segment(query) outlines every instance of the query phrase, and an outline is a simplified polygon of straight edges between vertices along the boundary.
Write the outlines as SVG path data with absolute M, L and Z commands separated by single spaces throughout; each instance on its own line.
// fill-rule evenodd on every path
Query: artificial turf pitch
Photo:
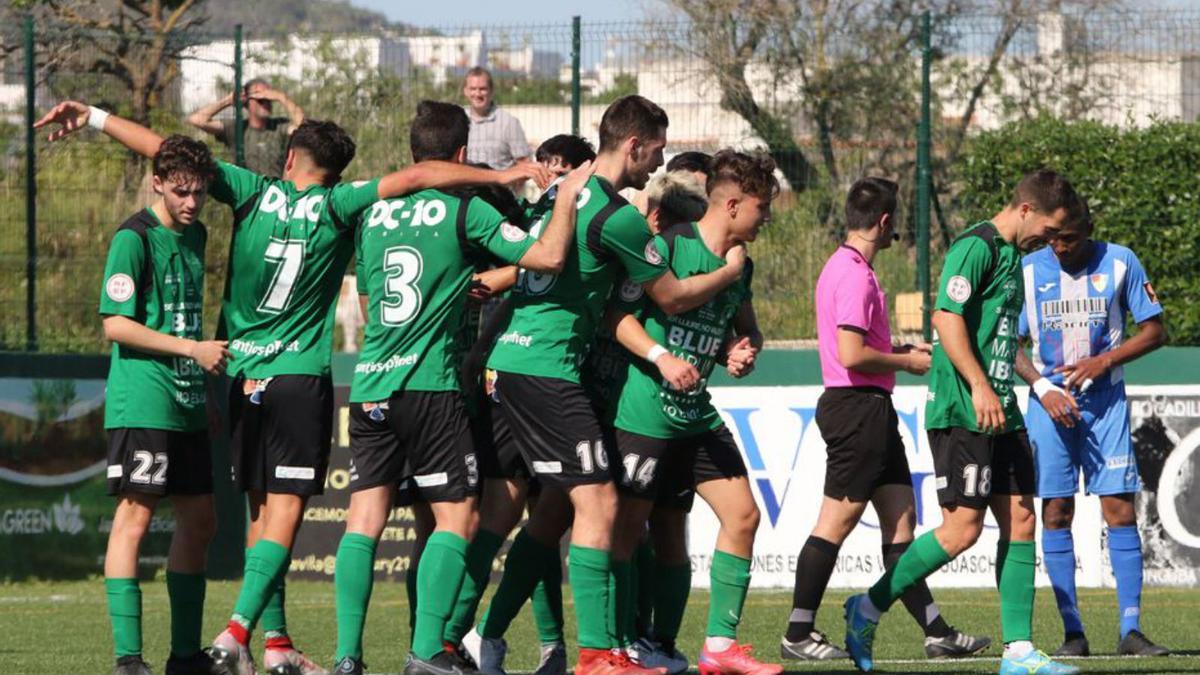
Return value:
M 25 675 L 102 674 L 112 669 L 111 640 L 102 580 L 71 582 L 29 582 L 0 584 L 0 671 Z M 1153 659 L 1115 657 L 1117 622 L 1114 591 L 1082 589 L 1080 604 L 1094 655 L 1074 662 L 1086 672 L 1200 673 L 1200 589 L 1146 589 L 1143 608 L 1143 630 L 1155 641 L 1176 650 L 1177 656 Z M 884 619 L 877 636 L 875 652 L 877 672 L 900 673 L 953 672 L 997 672 L 1000 647 L 994 645 L 983 657 L 964 661 L 925 661 L 921 633 L 899 603 Z M 332 583 L 290 581 L 287 588 L 287 626 L 297 645 L 317 661 L 331 668 L 336 636 Z M 370 673 L 401 673 L 408 644 L 407 604 L 402 583 L 376 583 L 365 636 L 366 659 Z M 757 656 L 778 662 L 778 644 L 790 607 L 790 591 L 753 591 L 747 600 L 740 640 L 755 645 Z M 935 596 L 948 622 L 966 632 L 990 635 L 999 643 L 998 597 L 993 589 L 964 590 L 935 589 Z M 169 646 L 169 614 L 165 583 L 160 580 L 142 583 L 146 658 L 156 673 L 162 673 Z M 537 662 L 537 640 L 527 608 L 508 634 L 509 652 L 505 667 L 514 672 L 533 670 Z M 1050 589 L 1038 589 L 1034 628 L 1036 645 L 1050 652 L 1061 642 L 1061 626 Z M 238 586 L 233 581 L 209 583 L 204 638 L 216 636 L 231 611 Z M 694 664 L 705 626 L 707 592 L 695 591 L 687 611 L 679 645 Z M 818 627 L 840 646 L 844 628 L 841 607 L 846 591 L 829 591 L 818 617 Z M 849 662 L 808 664 L 787 661 L 787 670 L 800 673 L 851 672 L 854 667 Z M 567 590 L 567 636 L 573 636 L 573 617 Z M 261 637 L 255 635 L 254 658 L 261 659 Z

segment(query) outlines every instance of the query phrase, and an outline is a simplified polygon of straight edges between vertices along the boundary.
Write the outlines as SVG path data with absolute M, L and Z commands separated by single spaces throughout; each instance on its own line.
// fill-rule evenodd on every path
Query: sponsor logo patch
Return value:
M 562 463 L 559 461 L 533 461 L 532 464 L 533 471 L 538 474 L 558 474 L 562 473 Z
M 435 474 L 415 475 L 411 478 L 418 487 L 432 487 L 444 485 L 448 484 L 448 476 L 447 472 L 440 472 Z
M 663 259 L 656 246 L 654 240 L 648 241 L 644 250 L 644 256 L 647 262 L 653 265 L 658 265 L 662 263 Z
M 109 465 L 106 472 L 107 478 L 120 478 L 123 474 L 123 465 Z
M 129 275 L 122 273 L 118 273 L 109 277 L 105 285 L 105 291 L 109 298 L 115 302 L 121 303 L 127 301 L 133 297 L 134 293 L 134 281 Z
M 947 296 L 952 300 L 960 304 L 964 303 L 970 298 L 972 291 L 972 287 L 970 281 L 963 276 L 959 275 L 954 275 L 947 281 L 946 290 Z
M 522 241 L 527 238 L 528 234 L 520 228 L 508 222 L 503 222 L 500 227 L 502 238 L 507 241 L 515 243 Z
M 278 465 L 275 470 L 275 477 L 281 479 L 313 480 L 315 477 L 315 469 L 312 467 L 303 467 Z

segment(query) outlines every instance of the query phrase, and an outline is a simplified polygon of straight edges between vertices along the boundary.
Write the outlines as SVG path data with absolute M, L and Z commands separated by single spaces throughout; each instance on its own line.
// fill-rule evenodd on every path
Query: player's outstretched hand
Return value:
M 1003 431 L 1005 424 L 1005 416 L 999 399 L 989 384 L 985 383 L 972 389 L 972 402 L 976 416 L 977 424 L 981 431 L 985 433 L 997 433 Z
M 549 169 L 537 162 L 528 161 L 516 163 L 512 167 L 500 171 L 501 177 L 500 182 L 504 184 L 520 183 L 526 180 L 533 180 L 543 191 L 548 186 L 554 177 Z
M 655 363 L 664 379 L 675 389 L 679 391 L 687 391 L 696 385 L 699 380 L 699 373 L 694 366 L 671 354 L 667 353 L 659 357 Z
M 491 288 L 487 284 L 479 275 L 474 275 L 471 281 L 467 296 L 468 304 L 472 307 L 478 307 L 492 297 L 493 293 Z
M 198 363 L 205 372 L 214 375 L 218 375 L 224 372 L 227 363 L 232 354 L 227 350 L 228 341 L 213 340 L 209 341 L 195 341 L 189 356 Z
M 1067 389 L 1082 393 L 1087 391 L 1095 381 L 1108 372 L 1111 368 L 1111 362 L 1108 357 L 1101 355 L 1082 359 L 1073 364 L 1061 366 L 1055 369 L 1055 373 L 1065 373 L 1064 384 Z
M 596 168 L 595 163 L 589 160 L 584 162 L 579 166 L 567 173 L 559 185 L 559 191 L 577 195 L 582 191 L 587 182 L 594 173 Z
M 34 128 L 39 129 L 52 124 L 58 124 L 59 128 L 52 130 L 47 139 L 52 142 L 59 140 L 76 131 L 87 126 L 90 116 L 90 108 L 85 104 L 75 101 L 68 100 L 58 104 L 41 118 L 33 124 Z
M 905 367 L 904 369 L 911 374 L 920 376 L 925 374 L 930 370 L 931 364 L 931 357 L 930 353 L 914 347 L 906 352 Z
M 1076 422 L 1081 416 L 1077 402 L 1071 394 L 1055 386 L 1039 398 L 1040 403 L 1053 420 L 1067 428 L 1073 428 Z

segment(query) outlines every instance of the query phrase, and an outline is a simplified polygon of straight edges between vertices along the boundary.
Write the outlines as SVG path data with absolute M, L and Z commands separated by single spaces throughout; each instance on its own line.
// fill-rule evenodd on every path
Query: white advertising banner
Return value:
M 823 494 L 826 449 L 814 419 L 816 403 L 823 389 L 817 385 L 786 387 L 729 387 L 712 389 L 713 399 L 743 451 L 753 493 L 763 516 L 754 548 L 753 587 L 792 587 L 798 552 L 815 524 Z M 1200 581 L 1200 491 L 1194 486 L 1200 470 L 1200 386 L 1130 386 L 1129 393 L 1133 436 L 1145 487 L 1136 500 L 1146 556 L 1146 583 L 1192 585 Z M 933 463 L 924 428 L 925 387 L 906 386 L 897 388 L 893 398 L 906 448 L 915 494 L 918 535 L 937 526 L 942 521 L 936 496 Z M 1077 584 L 1083 587 L 1112 586 L 1098 497 L 1078 495 L 1073 537 L 1078 561 Z M 880 535 L 876 514 L 869 506 L 863 520 L 842 546 L 830 587 L 866 587 L 883 572 Z M 931 587 L 994 587 L 995 557 L 998 531 L 990 514 L 983 535 L 975 546 L 928 579 Z M 695 585 L 706 588 L 712 550 L 720 526 L 711 510 L 698 498 L 688 526 Z M 1039 541 L 1038 584 L 1048 584 L 1041 562 Z M 1019 394 L 1023 406 L 1026 393 Z

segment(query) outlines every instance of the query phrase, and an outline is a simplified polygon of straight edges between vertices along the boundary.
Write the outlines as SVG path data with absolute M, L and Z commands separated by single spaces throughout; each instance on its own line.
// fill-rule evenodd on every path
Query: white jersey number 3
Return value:
M 419 251 L 409 246 L 396 246 L 385 250 L 383 258 L 383 269 L 386 276 L 384 297 L 380 305 L 381 323 L 390 326 L 400 326 L 412 320 L 420 310 L 422 303 L 421 291 L 416 285 L 423 271 L 423 260 Z

